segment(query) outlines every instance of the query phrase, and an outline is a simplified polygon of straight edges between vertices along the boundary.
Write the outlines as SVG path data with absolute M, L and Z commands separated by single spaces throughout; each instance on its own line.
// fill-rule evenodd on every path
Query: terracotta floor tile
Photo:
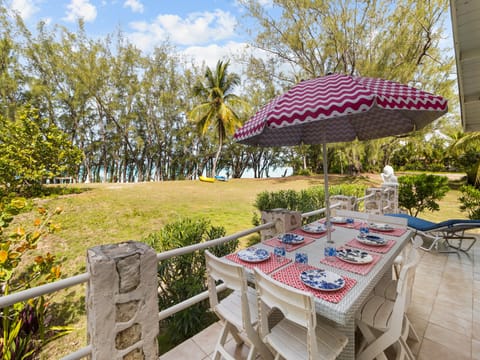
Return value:
M 434 306 L 431 315 L 429 319 L 430 322 L 438 325 L 443 326 L 452 330 L 460 333 L 470 338 L 472 337 L 472 319 L 471 314 L 469 319 L 465 319 L 464 313 L 460 312 L 455 313 L 451 311 L 448 307 Z
M 424 334 L 424 338 L 435 342 L 441 344 L 448 346 L 452 350 L 454 350 L 463 356 L 467 357 L 471 357 L 471 339 L 468 337 L 466 337 L 462 334 L 432 323 L 429 323 Z
M 478 340 L 472 339 L 472 359 L 476 360 L 480 360 L 480 340 Z
M 192 339 L 189 339 L 184 342 L 178 346 L 166 353 L 160 356 L 160 360 L 177 360 L 182 359 L 197 360 L 201 360 L 205 358 L 208 354 L 204 353 Z
M 216 344 L 223 326 L 220 322 L 216 322 L 201 332 L 195 335 L 192 339 L 202 350 L 205 354 L 211 354 L 215 349 Z
M 449 345 L 451 344 L 446 345 L 437 343 L 428 339 L 423 339 L 421 347 L 417 359 L 420 360 L 430 360 L 434 359 L 443 360 L 469 360 L 472 358 L 469 356 L 465 356 L 460 353 L 454 348 Z

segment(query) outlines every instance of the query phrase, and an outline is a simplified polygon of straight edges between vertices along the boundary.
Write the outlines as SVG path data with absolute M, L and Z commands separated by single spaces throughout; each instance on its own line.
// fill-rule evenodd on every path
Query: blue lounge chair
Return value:
M 475 243 L 478 238 L 472 234 L 465 234 L 465 230 L 480 229 L 480 220 L 452 219 L 436 223 L 405 214 L 387 214 L 391 216 L 406 218 L 408 222 L 408 227 L 415 231 L 415 235 L 419 235 L 432 240 L 432 241 L 429 247 L 420 247 L 424 250 L 429 251 L 433 249 L 439 250 L 439 242 L 444 239 L 448 247 L 465 252 L 469 251 Z M 462 243 L 464 240 L 471 241 L 466 247 L 462 248 Z M 456 241 L 456 244 L 452 244 L 452 241 Z

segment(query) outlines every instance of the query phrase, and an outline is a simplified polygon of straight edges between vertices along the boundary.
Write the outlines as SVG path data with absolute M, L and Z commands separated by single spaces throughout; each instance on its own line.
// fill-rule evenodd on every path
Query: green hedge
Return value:
M 159 263 L 158 270 L 159 296 L 159 309 L 162 310 L 188 299 L 206 290 L 205 266 L 204 251 L 198 251 L 165 260 Z M 187 218 L 168 224 L 158 232 L 148 235 L 143 241 L 159 252 L 180 248 L 225 236 L 226 230 L 222 227 L 214 227 L 206 220 L 193 220 Z M 160 324 L 159 348 L 161 353 L 165 352 L 191 337 L 210 324 L 218 320 L 216 316 L 208 311 L 209 307 L 208 301 L 204 301 L 171 316 Z M 232 241 L 221 245 L 210 248 L 211 252 L 218 256 L 223 256 L 236 250 L 239 241 Z
M 323 186 L 317 186 L 299 191 L 289 190 L 282 190 L 274 192 L 265 191 L 258 194 L 254 205 L 257 210 L 262 211 L 278 208 L 282 208 L 303 213 L 320 209 L 325 207 L 325 192 Z M 359 197 L 363 197 L 367 186 L 365 185 L 352 185 L 344 184 L 342 185 L 334 185 L 329 187 L 329 191 L 330 195 L 342 195 Z M 254 214 L 253 225 L 258 225 L 260 222 L 259 214 Z

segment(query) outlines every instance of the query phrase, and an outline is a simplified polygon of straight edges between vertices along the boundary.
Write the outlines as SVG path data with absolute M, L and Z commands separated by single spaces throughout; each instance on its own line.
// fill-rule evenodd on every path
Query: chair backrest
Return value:
M 281 311 L 286 319 L 303 327 L 307 330 L 307 338 L 306 340 L 309 360 L 317 358 L 318 350 L 315 330 L 316 326 L 316 313 L 313 295 L 291 287 L 288 287 L 255 268 L 255 276 L 259 310 L 260 333 L 262 338 L 266 336 L 269 332 L 268 321 L 268 315 L 273 309 L 277 309 Z
M 420 255 L 418 249 L 422 243 L 421 239 L 420 241 L 415 239 L 409 252 L 405 263 L 400 272 L 399 277 L 397 281 L 397 296 L 400 294 L 405 294 L 405 311 L 406 311 L 411 301 L 413 289 L 413 286 L 415 278 L 416 268 L 420 260 Z
M 368 218 L 369 214 L 365 212 L 354 211 L 339 209 L 334 211 L 335 215 L 336 216 L 343 217 L 347 217 L 365 220 L 365 222 Z
M 404 317 L 410 303 L 413 289 L 413 285 L 416 269 L 420 259 L 418 248 L 414 246 L 409 253 L 406 263 L 402 268 L 397 283 L 397 294 L 390 321 L 390 326 L 386 333 L 388 336 L 392 336 L 392 338 L 398 338 L 401 336 Z
M 251 325 L 251 317 L 247 294 L 248 287 L 246 275 L 244 267 L 238 264 L 233 263 L 217 257 L 207 250 L 205 252 L 207 278 L 207 282 L 209 294 L 210 307 L 213 309 L 218 305 L 219 301 L 216 285 L 216 281 L 222 281 L 227 288 L 239 292 L 241 296 L 243 325 L 246 328 Z

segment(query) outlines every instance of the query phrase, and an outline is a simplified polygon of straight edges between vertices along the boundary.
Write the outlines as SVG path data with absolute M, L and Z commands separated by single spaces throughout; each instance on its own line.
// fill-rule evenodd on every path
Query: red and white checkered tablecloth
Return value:
M 387 241 L 386 245 L 380 246 L 368 245 L 360 242 L 356 239 L 354 238 L 345 244 L 345 246 L 350 246 L 364 250 L 383 254 L 386 253 L 395 245 L 396 241 L 392 239 Z
M 335 267 L 344 270 L 358 274 L 363 275 L 367 274 L 376 264 L 380 259 L 382 255 L 376 254 L 370 254 L 373 258 L 372 262 L 365 264 L 355 264 L 344 261 L 336 257 L 331 260 L 324 258 L 320 261 L 321 263 Z
M 285 265 L 293 261 L 284 257 L 280 258 L 277 257 L 272 254 L 267 260 L 260 262 L 248 262 L 241 260 L 236 253 L 226 255 L 226 258 L 232 261 L 251 269 L 257 268 L 264 272 L 264 273 L 268 274 Z
M 300 278 L 301 271 L 308 270 L 317 268 L 310 266 L 306 266 L 301 270 L 295 263 L 287 266 L 279 270 L 271 275 L 274 279 L 283 283 L 301 290 L 309 292 L 318 298 L 334 303 L 339 303 L 344 297 L 356 284 L 356 280 L 342 275 L 345 281 L 345 285 L 343 288 L 336 291 L 323 291 L 311 288 L 303 283 Z

